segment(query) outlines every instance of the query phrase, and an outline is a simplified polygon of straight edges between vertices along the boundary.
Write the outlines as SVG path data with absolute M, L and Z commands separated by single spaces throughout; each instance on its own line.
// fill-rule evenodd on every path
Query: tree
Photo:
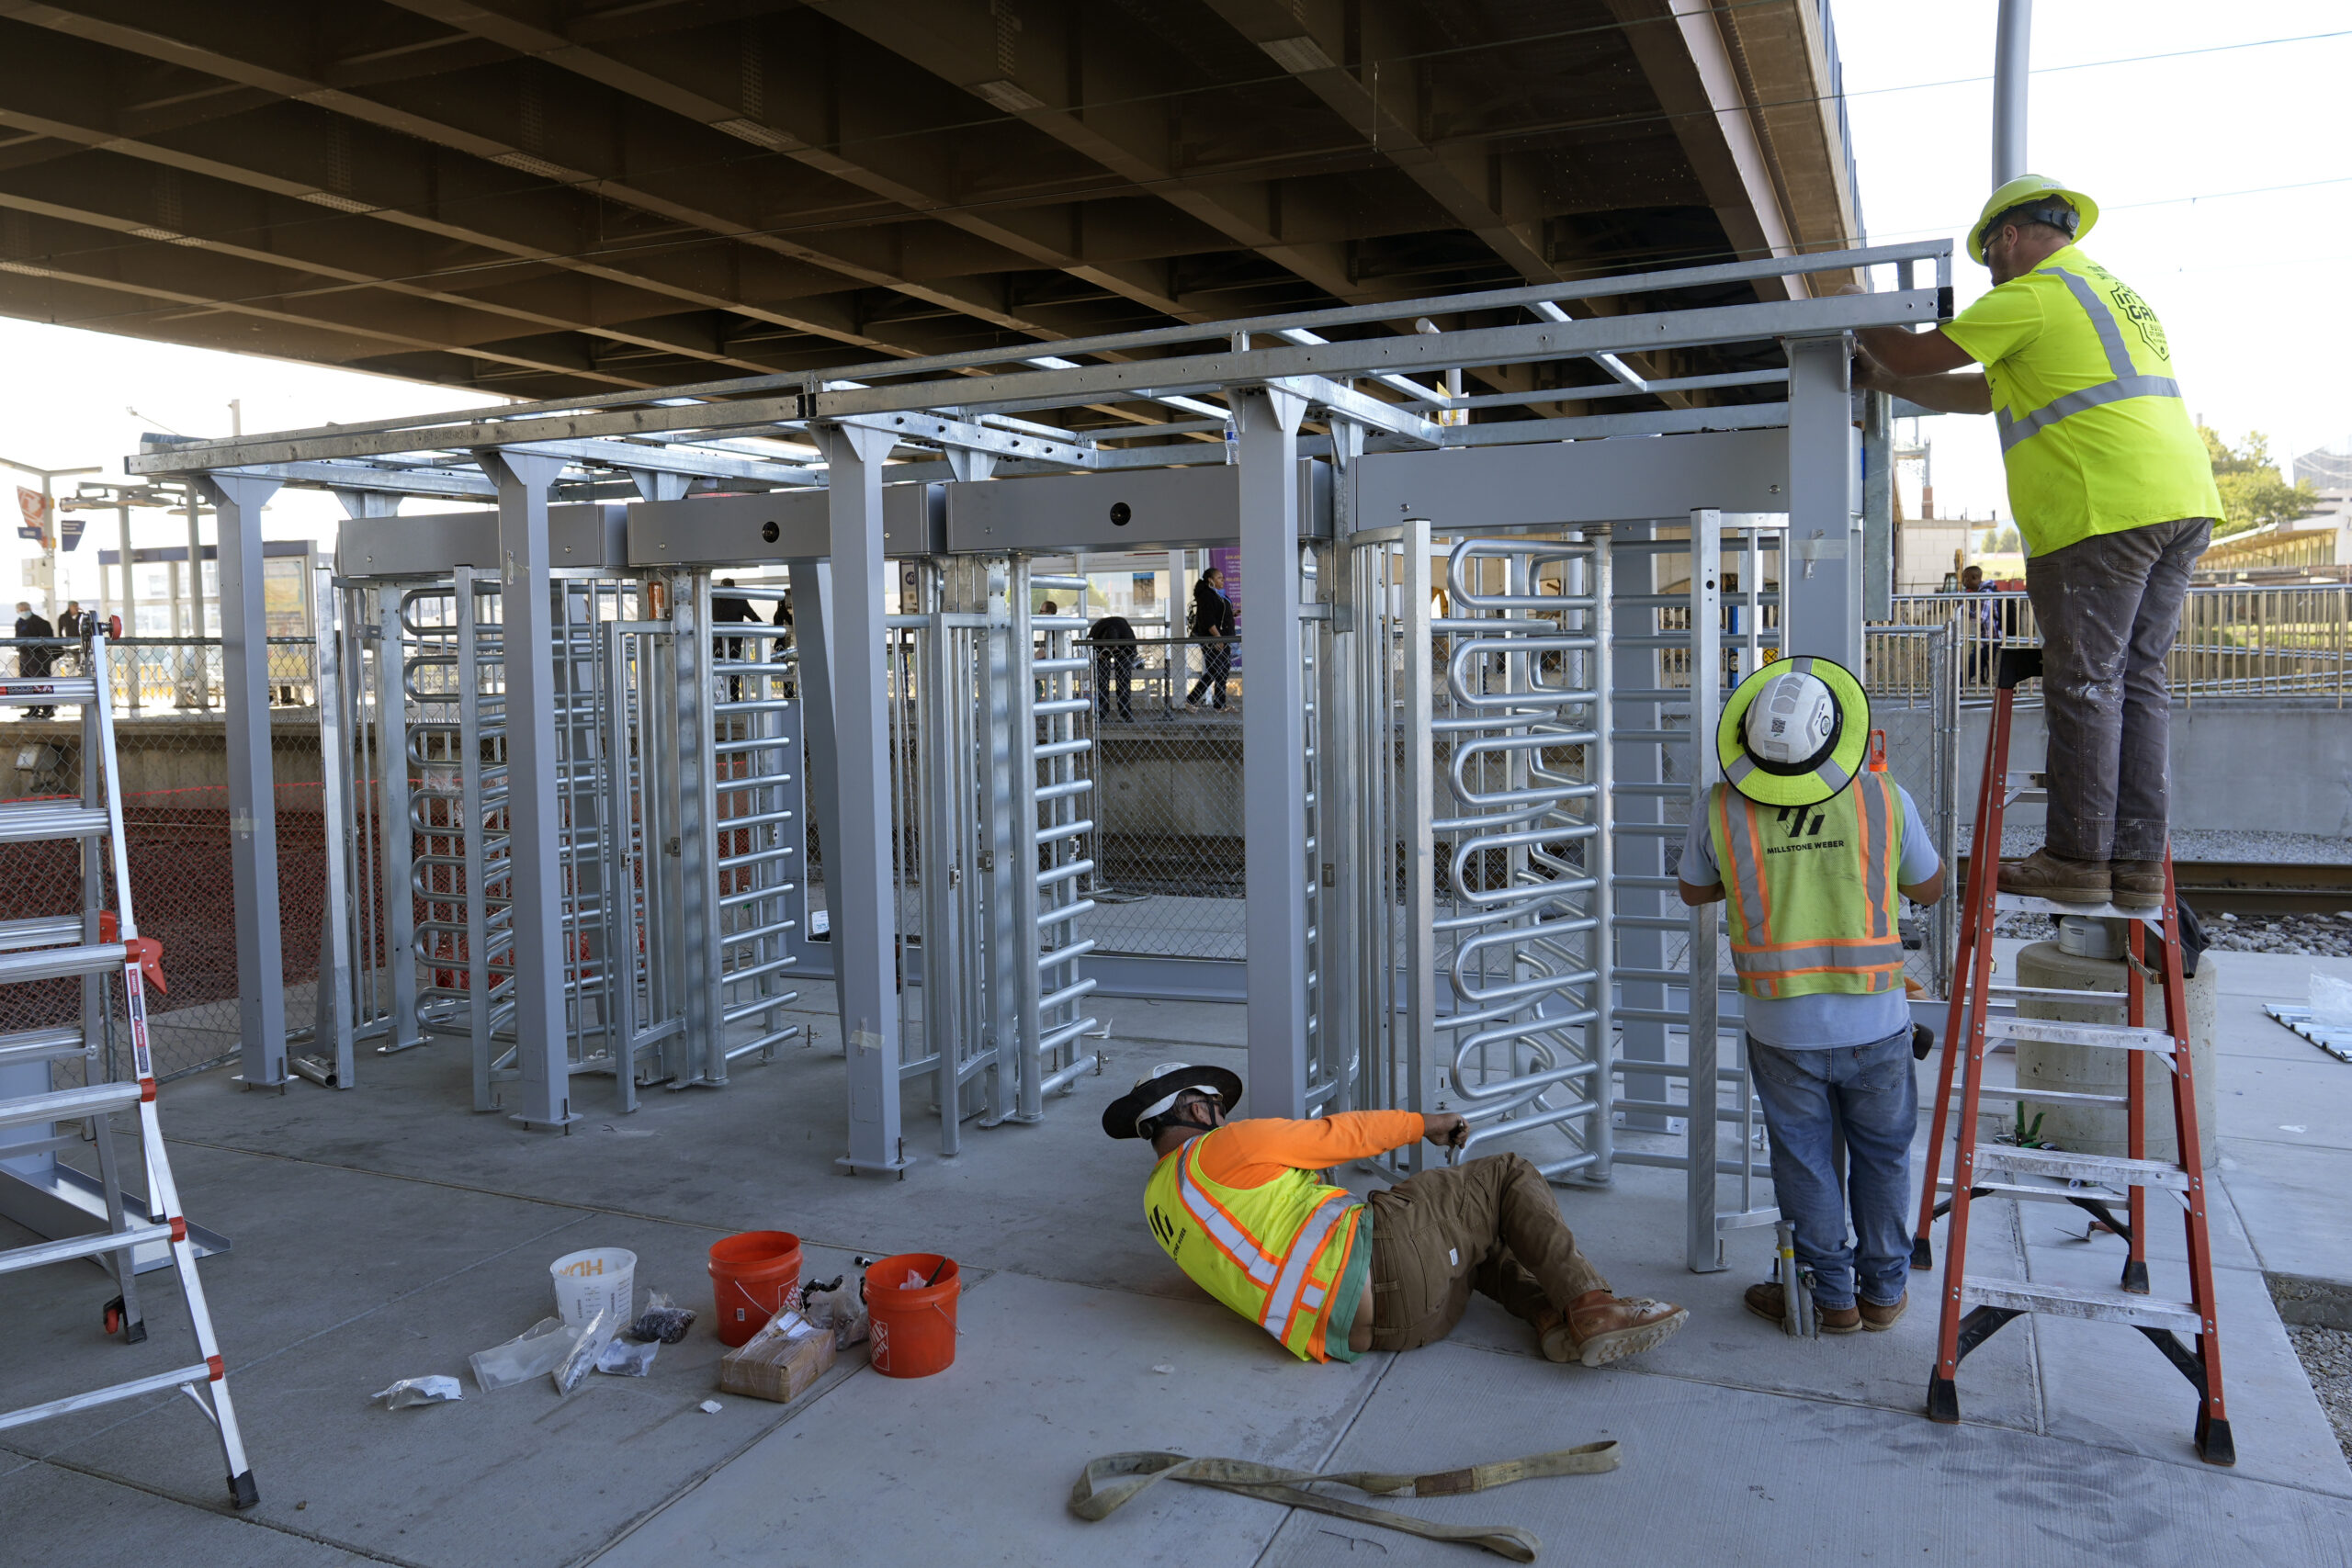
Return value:
M 2201 424 L 2197 428 L 2206 446 L 2223 505 L 2223 517 L 2217 523 L 2216 538 L 2304 516 L 2317 507 L 2317 492 L 2308 481 L 2289 484 L 2268 453 L 2267 434 L 2250 431 L 2240 447 L 2232 447 L 2213 430 Z

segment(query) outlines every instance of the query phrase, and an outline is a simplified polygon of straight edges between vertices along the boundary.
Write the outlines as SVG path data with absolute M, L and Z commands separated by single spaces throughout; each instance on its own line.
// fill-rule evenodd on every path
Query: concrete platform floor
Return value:
M 2263 1269 L 2352 1279 L 2340 1194 L 2352 1176 L 2352 1072 L 2258 1015 L 2260 999 L 2301 995 L 2308 961 L 2226 955 L 2221 1011 L 2225 1190 L 2214 1230 L 2237 1469 L 2208 1469 L 2189 1448 L 2190 1388 L 2129 1331 L 2041 1318 L 2011 1324 L 1964 1366 L 1962 1427 L 1936 1427 L 1918 1415 L 1934 1340 L 1930 1276 L 1917 1276 L 1920 1304 L 1893 1333 L 1794 1342 L 1742 1312 L 1739 1291 L 1765 1273 L 1768 1231 L 1735 1235 L 1726 1272 L 1695 1277 L 1681 1268 L 1679 1175 L 1622 1166 L 1613 1190 L 1561 1189 L 1562 1211 L 1618 1289 L 1689 1303 L 1690 1328 L 1649 1357 L 1597 1372 L 1544 1362 L 1521 1326 L 1482 1301 L 1446 1345 L 1319 1368 L 1295 1363 L 1168 1265 L 1136 1213 L 1147 1156 L 1096 1129 L 1102 1100 L 1153 1062 L 1186 1055 L 1238 1063 L 1238 1008 L 1111 1001 L 1110 1066 L 1035 1126 L 967 1127 L 962 1156 L 936 1158 L 936 1122 L 910 1120 L 908 1149 L 925 1157 L 899 1182 L 835 1171 L 842 1077 L 831 1021 L 812 1013 L 811 1043 L 716 1092 L 654 1093 L 632 1118 L 600 1110 L 609 1086 L 583 1078 L 571 1136 L 530 1135 L 468 1111 L 465 1064 L 446 1047 L 364 1061 L 359 1089 L 246 1095 L 218 1071 L 170 1088 L 163 1110 L 190 1215 L 233 1236 L 235 1251 L 205 1266 L 263 1502 L 231 1515 L 208 1427 L 179 1394 L 118 1405 L 0 1436 L 0 1562 L 62 1568 L 164 1557 L 177 1568 L 377 1562 L 427 1565 L 1061 1563 L 1295 1564 L 1482 1562 L 1466 1547 L 1431 1543 L 1250 1499 L 1168 1486 L 1099 1525 L 1077 1522 L 1063 1501 L 1088 1458 L 1133 1448 L 1250 1457 L 1306 1468 L 1442 1469 L 1614 1437 L 1622 1469 L 1401 1507 L 1452 1521 L 1514 1522 L 1543 1536 L 1547 1563 L 1633 1552 L 1645 1562 L 1714 1565 L 1793 1552 L 1860 1561 L 2059 1564 L 2352 1563 L 2352 1480 L 2264 1290 Z M 847 1362 L 791 1407 L 729 1396 L 706 1416 L 718 1349 L 706 1322 L 643 1380 L 596 1377 L 567 1401 L 540 1382 L 435 1407 L 388 1413 L 368 1397 L 398 1377 L 449 1373 L 549 1310 L 548 1261 L 592 1244 L 636 1250 L 639 1283 L 707 1303 L 704 1249 L 724 1233 L 772 1226 L 804 1236 L 809 1277 L 830 1277 L 856 1251 L 945 1250 L 965 1271 L 957 1364 L 932 1380 L 897 1382 Z M 0 1278 L 0 1376 L 10 1405 L 185 1358 L 175 1292 L 151 1273 L 149 1344 L 125 1348 L 99 1337 L 100 1276 L 78 1268 Z M 1971 1270 L 2111 1283 L 2121 1247 L 2064 1208 L 1985 1206 Z M 2178 1235 L 2158 1231 L 2155 1289 L 2180 1290 Z

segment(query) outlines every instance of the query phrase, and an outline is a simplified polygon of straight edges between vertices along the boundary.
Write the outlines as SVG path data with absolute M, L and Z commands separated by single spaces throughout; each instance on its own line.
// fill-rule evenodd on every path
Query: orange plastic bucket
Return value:
M 938 1254 L 905 1254 L 882 1258 L 869 1267 L 865 1279 L 865 1297 L 870 1316 L 870 1358 L 874 1368 L 887 1376 L 918 1379 L 939 1371 L 954 1363 L 960 1278 L 956 1262 Z M 910 1274 L 929 1284 L 908 1285 Z
M 709 1247 L 708 1271 L 714 1282 L 718 1334 L 723 1344 L 733 1348 L 746 1343 L 775 1314 L 785 1307 L 798 1285 L 803 1260 L 798 1236 L 779 1231 L 754 1231 L 729 1236 Z

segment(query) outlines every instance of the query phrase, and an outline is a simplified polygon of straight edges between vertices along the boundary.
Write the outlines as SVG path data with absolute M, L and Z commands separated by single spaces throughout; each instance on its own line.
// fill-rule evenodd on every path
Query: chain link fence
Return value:
M 129 650 L 113 672 L 127 850 L 138 929 L 163 942 L 166 991 L 149 990 L 150 1030 L 159 1079 L 178 1078 L 234 1057 L 241 1041 L 225 725 L 217 706 L 211 715 L 157 703 L 131 716 L 125 694 L 129 682 L 190 645 Z M 319 745 L 314 710 L 275 713 L 271 723 L 284 988 L 289 1022 L 308 1023 L 314 1003 L 325 872 Z M 81 799 L 85 741 L 82 706 L 63 704 L 51 717 L 0 717 L 0 801 Z M 82 846 L 53 840 L 10 845 L 0 886 L 0 920 L 77 914 L 84 906 Z M 0 988 L 0 1033 L 80 1022 L 80 982 L 61 980 Z M 109 1049 L 127 1050 L 118 985 L 109 981 Z M 104 908 L 118 908 L 109 857 L 101 852 L 97 867 Z M 65 656 L 51 666 L 57 674 L 81 672 L 81 650 L 58 645 Z M 0 664 L 16 668 L 22 646 L 0 638 Z M 59 1063 L 59 1081 L 79 1080 L 80 1063 Z

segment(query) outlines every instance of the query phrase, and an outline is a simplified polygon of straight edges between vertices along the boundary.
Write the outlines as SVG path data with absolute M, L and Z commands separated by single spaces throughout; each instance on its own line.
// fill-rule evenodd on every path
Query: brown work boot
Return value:
M 1861 1328 L 1867 1332 L 1883 1332 L 1892 1328 L 1907 1312 L 1907 1293 L 1892 1303 L 1881 1304 L 1860 1300 L 1858 1304 Z
M 2108 863 L 2086 862 L 2056 855 L 2045 848 L 2019 861 L 2001 863 L 1997 886 L 2001 893 L 2035 897 L 2060 902 L 2096 905 L 2109 903 L 2112 891 Z
M 2165 869 L 2163 861 L 2118 861 L 2109 863 L 2112 902 L 2120 908 L 2143 910 L 2157 908 L 2162 905 L 2165 883 Z
M 1777 1325 L 1785 1324 L 1785 1303 L 1782 1286 L 1776 1280 L 1749 1286 L 1743 1296 L 1744 1303 L 1749 1311 Z M 1815 1303 L 1815 1319 L 1822 1333 L 1840 1335 L 1852 1333 L 1864 1325 L 1862 1311 L 1853 1306 L 1838 1309 L 1823 1307 Z
M 1580 1361 L 1586 1367 L 1597 1367 L 1648 1350 L 1672 1336 L 1688 1321 L 1688 1309 L 1649 1299 L 1616 1297 L 1604 1291 L 1594 1291 L 1578 1299 L 1566 1314 L 1552 1314 L 1539 1326 L 1544 1355 L 1555 1362 Z

